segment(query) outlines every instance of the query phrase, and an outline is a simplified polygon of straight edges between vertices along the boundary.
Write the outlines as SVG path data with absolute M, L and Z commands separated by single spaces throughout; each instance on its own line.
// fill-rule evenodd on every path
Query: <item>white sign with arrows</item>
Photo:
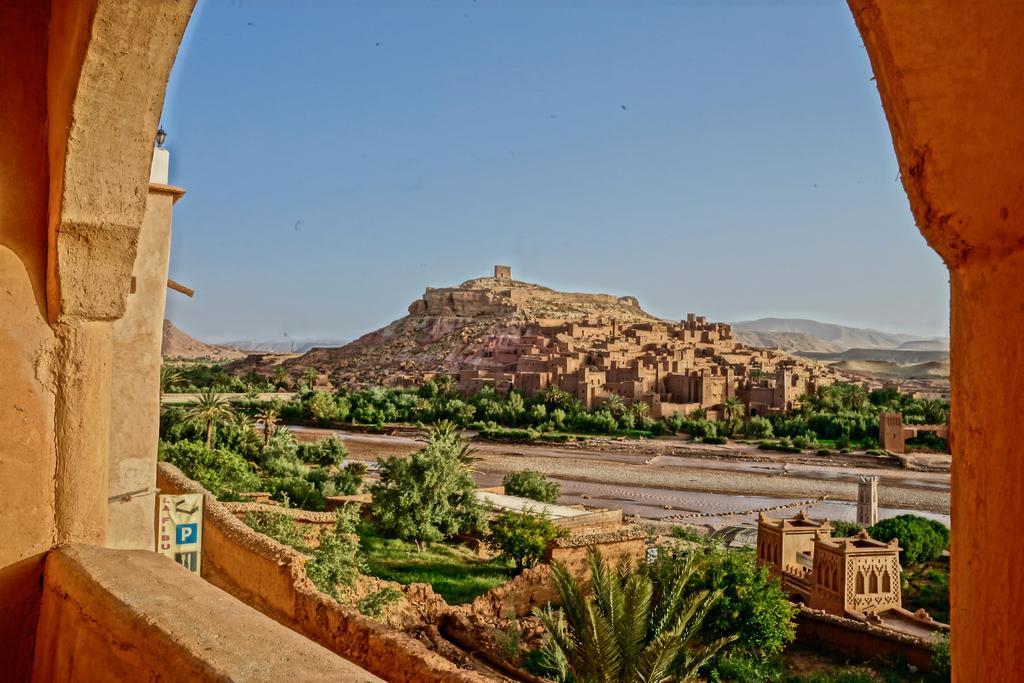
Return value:
M 169 557 L 196 574 L 200 573 L 202 542 L 203 512 L 203 494 L 160 494 L 158 498 L 158 509 L 157 552 Z

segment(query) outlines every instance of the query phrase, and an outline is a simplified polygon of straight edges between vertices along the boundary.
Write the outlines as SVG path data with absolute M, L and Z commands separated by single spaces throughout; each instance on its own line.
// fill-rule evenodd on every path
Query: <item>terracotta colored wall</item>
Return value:
M 0 407 L 0 494 L 8 521 L 0 548 L 0 665 L 5 680 L 25 680 L 30 674 L 32 645 L 39 602 L 43 553 L 55 545 L 70 542 L 104 543 L 107 523 L 107 463 L 110 409 L 111 323 L 121 312 L 143 210 L 153 136 L 170 67 L 192 6 L 192 0 L 150 3 L 139 0 L 8 0 L 0 4 L 0 224 L 0 366 L 3 370 L 3 400 Z
M 829 615 L 817 615 L 802 610 L 797 617 L 797 640 L 803 642 L 818 642 L 844 653 L 859 657 L 869 656 L 900 657 L 920 670 L 927 671 L 931 669 L 933 651 L 928 644 L 877 628 L 849 619 L 843 619 Z
M 159 381 L 162 335 L 170 246 L 173 202 L 181 195 L 169 191 L 165 186 L 154 186 L 149 192 L 139 237 L 139 247 L 132 273 L 136 289 L 128 295 L 124 316 L 113 323 L 112 353 L 118 361 L 112 370 L 108 474 L 108 497 L 155 488 L 160 401 Z M 155 493 L 147 493 L 108 504 L 107 545 L 116 548 L 153 549 Z
M 157 680 L 180 681 L 381 681 L 347 661 L 277 623 L 193 575 L 163 556 L 147 551 L 117 551 L 88 546 L 70 546 L 52 552 L 47 556 L 38 642 L 32 680 L 91 682 Z
M 1020 380 L 1024 349 L 1019 340 L 1024 332 L 1024 142 L 1024 84 L 1024 3 L 1000 0 L 930 3 L 927 10 L 900 0 L 848 0 L 869 55 L 899 161 L 902 180 L 919 229 L 950 269 L 951 313 L 952 588 L 952 658 L 955 681 L 1024 680 L 1024 646 L 1019 632 L 1024 606 L 1024 545 L 1006 541 L 1006 524 L 1024 518 L 1024 442 L 1020 438 L 1020 405 L 1024 404 L 1024 384 Z
M 46 223 L 49 179 L 46 146 L 46 92 L 40 85 L 46 81 L 46 30 L 49 14 L 46 5 L 35 0 L 11 0 L 0 4 L 0 107 L 0 369 L 4 385 L 0 397 L 0 493 L 5 509 L 4 539 L 0 546 L 0 669 L 16 680 L 27 676 L 38 600 L 43 553 L 53 545 L 56 531 L 53 478 L 56 468 L 54 438 L 54 396 L 48 358 L 54 346 L 54 335 L 45 321 Z
M 418 641 L 364 617 L 352 608 L 342 606 L 316 589 L 307 578 L 303 567 L 305 560 L 300 554 L 245 526 L 211 495 L 168 463 L 159 463 L 157 475 L 158 488 L 165 492 L 200 492 L 205 494 L 202 565 L 204 578 L 253 607 L 346 658 L 389 681 L 479 682 L 486 680 L 476 673 L 462 670 Z

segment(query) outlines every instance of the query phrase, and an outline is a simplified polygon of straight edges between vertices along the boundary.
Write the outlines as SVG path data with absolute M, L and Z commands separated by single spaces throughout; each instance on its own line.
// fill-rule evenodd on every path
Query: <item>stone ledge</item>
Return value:
M 169 559 L 149 551 L 121 551 L 77 545 L 54 550 L 47 557 L 44 575 L 44 591 L 35 652 L 35 675 L 38 680 L 110 681 L 119 680 L 265 681 L 270 680 L 333 681 L 342 680 L 377 682 L 381 680 L 308 639 L 283 626 L 180 567 Z

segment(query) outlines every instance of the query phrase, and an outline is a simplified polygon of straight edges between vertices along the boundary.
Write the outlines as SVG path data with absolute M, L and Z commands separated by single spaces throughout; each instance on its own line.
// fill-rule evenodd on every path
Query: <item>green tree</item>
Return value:
M 160 391 L 161 397 L 177 385 L 182 382 L 183 376 L 181 372 L 175 368 L 167 365 L 162 365 L 160 369 Z
M 723 417 L 728 428 L 730 436 L 733 433 L 738 422 L 742 417 L 745 411 L 745 406 L 738 397 L 732 396 L 725 398 L 721 405 Z
M 447 374 L 442 374 L 433 379 L 440 395 L 446 398 L 453 396 L 455 392 L 456 383 L 453 377 Z
M 560 485 L 556 482 L 549 480 L 541 473 L 533 470 L 525 469 L 507 473 L 503 479 L 502 484 L 507 495 L 523 497 L 532 499 L 542 503 L 552 504 L 556 503 L 560 494 Z
M 255 414 L 255 418 L 258 424 L 262 422 L 263 428 L 263 438 L 264 446 L 266 446 L 276 430 L 279 420 L 279 411 L 267 405 Z
M 315 391 L 308 401 L 308 409 L 311 415 L 317 420 L 319 424 L 325 424 L 334 419 L 337 413 L 337 405 L 335 399 L 330 393 L 323 391 Z
M 196 423 L 205 425 L 206 434 L 205 443 L 207 448 L 211 448 L 215 425 L 231 417 L 234 412 L 227 400 L 210 387 L 201 391 L 186 411 L 187 418 Z
M 301 374 L 301 380 L 307 387 L 312 388 L 319 374 L 318 369 L 311 367 L 307 367 Z
M 610 394 L 605 400 L 601 407 L 606 410 L 608 410 L 617 420 L 626 412 L 626 407 L 621 397 L 617 394 Z
M 938 559 L 949 544 L 949 530 L 939 522 L 915 515 L 906 514 L 879 521 L 868 530 L 870 537 L 887 542 L 897 538 L 901 547 L 900 556 L 901 563 L 906 566 Z
M 486 544 L 499 553 L 503 557 L 515 563 L 517 571 L 521 571 L 525 568 L 534 566 L 543 558 L 550 543 L 556 539 L 567 535 L 567 530 L 556 525 L 543 515 L 532 512 L 505 511 L 488 521 L 489 530 L 485 540 Z
M 689 585 L 699 570 L 697 562 L 681 562 L 677 575 L 657 576 L 643 568 L 633 569 L 623 564 L 617 570 L 609 568 L 596 549 L 591 549 L 588 556 L 591 575 L 590 593 L 586 592 L 565 566 L 557 562 L 552 567 L 552 578 L 559 597 L 560 611 L 548 609 L 536 613 L 547 631 L 541 651 L 541 662 L 547 677 L 562 681 L 599 681 L 611 683 L 660 683 L 695 680 L 699 669 L 735 639 L 734 635 L 712 640 L 703 638 L 703 623 L 721 595 L 718 591 L 692 590 Z
M 446 426 L 431 431 L 422 449 L 408 456 L 387 458 L 380 461 L 379 480 L 370 488 L 374 499 L 371 508 L 378 527 L 383 533 L 414 542 L 419 550 L 426 543 L 439 541 L 459 533 L 483 531 L 486 527 L 483 509 L 475 495 L 475 484 L 469 470 L 471 452 L 459 438 L 457 431 Z
M 753 416 L 743 426 L 743 433 L 746 437 L 761 439 L 773 437 L 773 429 L 772 424 L 767 418 L 759 416 Z
M 270 378 L 272 383 L 279 388 L 288 388 L 290 384 L 290 377 L 286 369 L 283 366 L 279 365 L 274 368 Z
M 709 611 L 703 629 L 705 638 L 715 639 L 732 635 L 737 639 L 728 652 L 715 657 L 709 664 L 707 673 L 735 667 L 742 661 L 746 681 L 775 680 L 778 657 L 795 636 L 795 609 L 777 579 L 771 576 L 767 568 L 757 565 L 753 551 L 728 549 L 717 546 L 706 546 L 691 553 L 693 557 L 683 560 L 666 555 L 659 556 L 652 571 L 667 579 L 692 560 L 696 562 L 699 569 L 693 573 L 689 586 L 691 590 L 711 590 L 721 595 Z

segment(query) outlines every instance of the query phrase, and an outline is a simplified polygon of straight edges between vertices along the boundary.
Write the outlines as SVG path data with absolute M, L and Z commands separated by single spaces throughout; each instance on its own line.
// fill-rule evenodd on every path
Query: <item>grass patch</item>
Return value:
M 935 620 L 949 624 L 949 564 L 947 558 L 941 558 L 937 560 L 905 568 L 902 575 L 902 594 L 904 606 L 912 611 L 923 607 Z
M 403 584 L 418 583 L 427 583 L 451 605 L 467 603 L 489 590 L 505 583 L 512 578 L 514 571 L 510 564 L 500 559 L 483 559 L 462 545 L 448 544 L 431 544 L 419 552 L 413 543 L 392 539 L 381 538 L 368 529 L 360 529 L 361 546 L 369 575 Z

